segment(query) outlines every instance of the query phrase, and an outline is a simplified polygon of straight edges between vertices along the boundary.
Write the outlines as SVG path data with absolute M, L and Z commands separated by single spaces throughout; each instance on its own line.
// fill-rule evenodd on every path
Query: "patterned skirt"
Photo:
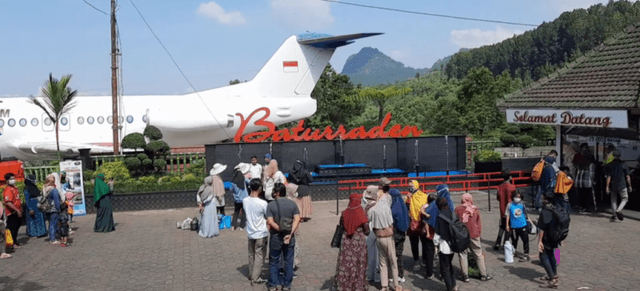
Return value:
M 368 289 L 368 283 L 366 275 L 367 267 L 367 248 L 366 237 L 362 231 L 362 229 L 358 229 L 354 235 L 350 238 L 347 237 L 346 233 L 343 235 L 341 247 L 337 262 L 336 272 L 334 284 L 335 290 L 346 291 L 362 291 Z
M 310 195 L 308 195 L 301 198 L 296 198 L 296 203 L 298 206 L 300 211 L 300 215 L 301 219 L 310 218 L 313 212 L 311 201 L 312 201 Z

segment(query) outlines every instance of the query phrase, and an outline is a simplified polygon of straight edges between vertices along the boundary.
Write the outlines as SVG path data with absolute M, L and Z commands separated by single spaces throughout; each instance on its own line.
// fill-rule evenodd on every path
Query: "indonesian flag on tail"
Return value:
M 286 73 L 294 73 L 298 72 L 298 61 L 283 61 L 283 71 Z

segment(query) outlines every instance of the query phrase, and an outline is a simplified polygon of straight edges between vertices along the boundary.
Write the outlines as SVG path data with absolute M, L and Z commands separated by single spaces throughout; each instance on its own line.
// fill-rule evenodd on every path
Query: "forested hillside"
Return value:
M 626 27 L 640 21 L 640 2 L 631 2 L 623 0 L 615 2 L 611 1 L 606 5 L 598 4 L 586 9 L 578 9 L 571 12 L 565 12 L 557 19 L 549 23 L 544 23 L 537 28 L 494 45 L 486 46 L 465 52 L 455 54 L 446 66 L 445 71 L 446 76 L 460 79 L 465 77 L 471 68 L 487 67 L 495 76 L 507 71 L 511 76 L 522 78 L 525 82 L 542 78 L 567 62 L 573 61 L 579 56 L 601 44 L 607 39 L 621 32 Z
M 411 67 L 407 67 L 401 62 L 395 60 L 374 48 L 364 47 L 359 53 L 350 56 L 347 60 L 344 66 L 341 74 L 348 76 L 353 84 L 367 86 L 386 84 L 392 84 L 398 82 L 403 82 L 410 78 L 416 77 L 416 73 L 423 75 L 427 73 L 430 69 L 416 69 Z

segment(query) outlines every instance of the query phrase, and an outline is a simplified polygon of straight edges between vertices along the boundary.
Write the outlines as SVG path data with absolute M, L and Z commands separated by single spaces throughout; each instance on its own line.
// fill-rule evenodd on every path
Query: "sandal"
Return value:
M 459 278 L 459 280 L 466 283 L 470 282 L 469 276 L 467 275 L 461 275 Z
M 480 280 L 483 281 L 488 281 L 492 279 L 493 279 L 493 277 L 489 275 L 485 275 L 487 276 L 481 276 Z
M 2 253 L 0 256 L 0 259 L 5 259 L 10 258 L 13 256 L 11 255 L 6 253 Z
M 540 288 L 555 289 L 559 288 L 558 287 L 558 280 L 554 278 L 554 279 L 547 281 L 547 283 L 545 284 L 539 285 Z

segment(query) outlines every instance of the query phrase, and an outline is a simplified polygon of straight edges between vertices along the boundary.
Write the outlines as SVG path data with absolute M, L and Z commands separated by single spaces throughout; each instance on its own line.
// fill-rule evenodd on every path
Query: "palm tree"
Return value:
M 33 96 L 29 96 L 29 102 L 41 108 L 53 123 L 55 126 L 56 142 L 58 159 L 61 159 L 59 140 L 59 121 L 62 115 L 70 111 L 75 105 L 75 98 L 77 94 L 77 90 L 72 90 L 67 87 L 72 75 L 64 75 L 60 80 L 53 78 L 51 72 L 49 78 L 42 86 L 41 90 L 43 97 L 40 101 Z
M 357 89 L 357 94 L 352 96 L 346 96 L 347 100 L 356 102 L 369 101 L 374 101 L 378 105 L 379 109 L 379 118 L 378 123 L 382 122 L 384 113 L 384 106 L 387 100 L 394 97 L 406 94 L 413 90 L 410 88 L 396 88 L 394 85 L 389 87 L 381 90 L 369 87 L 362 89 Z

